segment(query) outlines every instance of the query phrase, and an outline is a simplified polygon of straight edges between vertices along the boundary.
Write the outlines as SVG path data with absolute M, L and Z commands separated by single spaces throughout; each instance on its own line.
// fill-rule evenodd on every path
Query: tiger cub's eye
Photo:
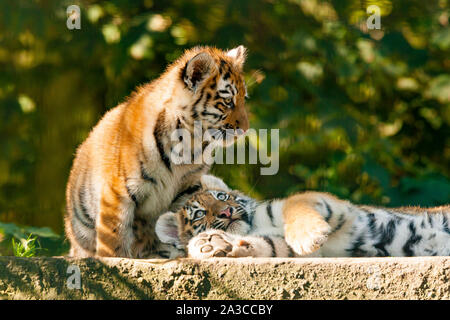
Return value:
M 193 219 L 194 221 L 202 218 L 206 215 L 206 211 L 202 210 L 196 210 L 194 213 L 194 217 Z
M 228 105 L 229 104 L 232 102 L 232 99 L 230 98 L 226 98 L 225 101 Z
M 228 195 L 225 193 L 217 193 L 217 196 L 216 196 L 218 200 L 222 201 L 226 201 L 228 199 Z

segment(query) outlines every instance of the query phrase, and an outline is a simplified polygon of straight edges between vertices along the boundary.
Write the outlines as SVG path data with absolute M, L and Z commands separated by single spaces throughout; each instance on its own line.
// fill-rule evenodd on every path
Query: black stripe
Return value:
M 214 125 L 216 125 L 220 122 L 218 121 L 222 121 L 225 115 L 223 114 L 220 116 L 214 121 Z M 214 136 L 214 139 L 216 139 L 216 136 Z M 220 130 L 216 130 L 219 131 L 220 133 Z M 220 135 L 219 139 L 221 137 Z
M 251 226 L 252 225 L 251 221 L 252 223 L 250 216 L 245 210 L 246 209 L 242 209 L 242 211 L 237 211 L 240 212 L 242 220 L 246 223 Z
M 368 225 L 372 239 L 377 241 L 374 246 L 377 250 L 376 256 L 390 256 L 389 252 L 386 250 L 385 246 L 390 244 L 393 240 L 395 235 L 396 224 L 401 220 L 391 212 L 390 214 L 394 217 L 387 223 L 386 227 L 381 226 L 377 228 L 375 214 L 371 212 L 366 209 L 362 209 L 367 212 L 368 212 L 367 217 L 369 220 Z
M 396 225 L 397 220 L 395 219 L 391 219 L 387 224 L 385 228 L 380 228 L 381 235 L 379 240 L 378 241 L 374 246 L 378 251 L 377 257 L 378 256 L 390 256 L 389 252 L 386 250 L 385 246 L 391 244 L 393 240 L 395 235 Z
M 211 98 L 211 93 L 207 92 L 205 102 L 203 103 L 205 107 L 206 107 L 206 106 Z
M 169 258 L 170 256 L 170 255 L 169 251 L 161 250 L 162 251 L 158 251 L 157 254 L 163 258 Z
M 75 205 L 76 204 L 73 204 L 72 209 L 74 214 L 73 218 L 74 218 L 78 219 L 76 220 L 83 224 L 86 228 L 93 229 L 95 228 L 95 225 L 87 222 L 83 219 L 81 217 Z
M 288 250 L 288 257 L 293 257 L 295 256 L 294 252 L 290 246 L 286 243 Z
M 215 229 L 222 229 L 221 226 L 223 223 L 222 221 L 216 220 L 212 223 L 212 228 Z
M 325 221 L 328 222 L 330 220 L 333 213 L 331 208 L 328 203 L 324 200 L 322 200 L 325 205 L 325 206 L 327 210 L 327 217 L 325 217 Z
M 82 213 L 85 218 L 91 221 L 93 221 L 89 215 L 88 213 L 88 209 L 85 204 L 85 191 L 83 190 L 84 186 L 83 186 L 79 192 L 79 202 Z
M 271 223 L 274 227 L 273 217 L 272 206 L 272 201 L 269 201 L 266 206 L 267 215 L 268 215 L 271 221 Z
M 368 213 L 367 216 L 369 220 L 368 223 L 369 228 L 372 234 L 375 235 L 376 233 L 376 222 L 375 215 L 372 213 Z
M 164 134 L 164 133 L 165 111 L 163 109 L 158 116 L 156 124 L 154 130 L 154 136 L 159 153 L 161 158 L 167 169 L 171 172 L 171 165 L 170 160 L 166 153 L 165 154 L 164 147 L 162 142 L 162 138 Z
M 449 228 L 447 216 L 444 213 L 443 215 L 443 229 L 446 233 L 450 234 L 450 228 Z
M 437 256 L 437 252 L 433 251 L 429 249 L 425 249 L 423 250 L 429 254 L 427 255 L 433 256 Z
M 184 84 L 186 88 L 187 86 L 187 84 L 185 80 L 187 67 L 188 63 L 187 62 L 183 68 L 182 67 L 180 74 L 181 80 Z
M 236 90 L 232 85 L 228 84 L 227 83 L 226 88 L 229 89 L 231 91 L 232 95 L 236 95 Z
M 422 236 L 416 234 L 416 229 L 413 222 L 409 222 L 411 223 L 408 226 L 408 228 L 410 232 L 410 236 L 408 240 L 406 242 L 402 249 L 404 250 L 405 256 L 414 256 L 414 251 L 413 253 L 412 247 L 422 240 Z
M 357 237 L 353 243 L 351 248 L 350 249 L 346 249 L 347 252 L 350 252 L 351 256 L 354 257 L 359 257 L 366 256 L 367 254 L 367 252 L 359 247 L 363 246 L 365 244 L 364 239 L 364 234 L 361 234 L 361 235 Z
M 73 207 L 76 218 L 85 226 L 92 229 L 96 226 L 95 225 L 94 220 L 90 217 L 88 213 L 88 209 L 85 203 L 85 182 L 87 173 L 85 172 L 82 177 L 82 184 L 78 191 L 78 198 L 79 204 L 81 211 L 81 216 L 75 205 Z
M 203 141 L 202 144 L 202 151 L 203 153 L 208 146 L 209 146 L 210 142 L 211 141 Z
M 152 177 L 148 175 L 144 167 L 144 165 L 142 161 L 140 161 L 140 164 L 141 178 L 146 181 L 150 182 L 154 184 L 157 184 L 156 180 Z
M 196 107 L 200 102 L 202 100 L 204 96 L 205 88 L 203 88 L 200 93 L 200 95 L 198 99 L 193 103 L 192 108 L 192 112 L 196 112 L 194 113 L 197 114 Z M 193 115 L 194 119 L 196 119 L 195 115 L 194 117 Z M 197 116 L 198 118 L 198 115 Z
M 220 58 L 219 71 L 220 75 L 223 71 L 223 70 L 227 64 L 225 60 L 221 59 Z
M 196 108 L 199 103 L 200 103 L 204 96 L 205 91 L 205 87 L 201 90 L 199 98 L 193 103 L 191 111 L 192 113 L 192 117 L 194 120 L 198 119 L 198 112 Z M 208 92 L 208 94 L 210 98 L 210 94 Z
M 227 108 L 227 106 L 225 106 L 222 102 L 218 102 L 214 104 L 213 107 L 215 108 L 224 114 L 224 113 Z M 224 107 L 223 108 L 219 108 L 220 105 Z
M 194 104 L 192 111 L 192 115 L 191 115 L 194 120 L 196 120 L 200 117 L 198 117 L 198 113 L 195 107 L 195 106 Z
M 432 227 L 433 227 L 433 222 L 432 218 L 430 214 L 427 214 L 429 226 Z
M 201 186 L 199 185 L 195 185 L 191 186 L 177 194 L 172 201 L 172 203 L 176 202 L 178 200 L 182 197 L 186 195 L 189 195 L 194 193 L 200 190 Z
M 330 234 L 331 234 L 341 229 L 343 225 L 344 225 L 346 221 L 344 215 L 345 214 L 341 214 L 339 217 L 337 225 L 331 230 Z
M 126 189 L 129 196 L 135 204 L 136 209 L 137 208 L 139 207 L 139 203 L 135 194 L 132 192 L 131 191 L 127 185 L 126 188 Z
M 370 230 L 370 235 L 372 238 L 373 239 L 377 237 L 377 228 L 375 215 L 369 211 L 365 209 L 362 209 L 367 213 L 369 232 Z
M 275 245 L 274 244 L 271 238 L 267 236 L 263 236 L 263 239 L 270 245 L 271 249 L 271 257 L 275 257 L 276 255 Z
M 207 115 L 214 117 L 215 119 L 220 118 L 222 114 L 211 113 L 206 111 L 202 111 L 201 115 L 204 116 L 209 116 Z

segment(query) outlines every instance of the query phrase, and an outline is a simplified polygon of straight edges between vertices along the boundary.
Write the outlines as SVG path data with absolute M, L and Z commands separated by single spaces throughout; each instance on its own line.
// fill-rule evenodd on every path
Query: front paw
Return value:
M 190 240 L 188 246 L 188 254 L 190 258 L 202 259 L 214 257 L 246 257 L 252 255 L 252 248 L 250 244 L 236 236 L 225 232 L 221 230 L 208 230 L 210 231 L 203 232 Z

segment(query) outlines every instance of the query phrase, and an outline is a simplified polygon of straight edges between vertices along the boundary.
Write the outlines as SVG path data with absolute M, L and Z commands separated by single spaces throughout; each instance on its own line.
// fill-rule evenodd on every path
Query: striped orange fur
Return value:
M 156 224 L 156 233 L 161 241 L 176 248 L 185 247 L 189 257 L 200 259 L 214 257 L 282 257 L 305 256 L 343 257 L 348 256 L 360 257 L 383 256 L 450 256 L 450 205 L 429 208 L 411 207 L 392 208 L 358 205 L 338 198 L 328 193 L 311 191 L 295 194 L 283 199 L 274 199 L 260 202 L 250 198 L 237 191 L 230 190 L 223 181 L 214 176 L 204 175 L 201 179 L 203 188 L 194 194 L 178 212 L 168 212 L 160 216 Z M 173 250 L 170 255 L 175 256 L 179 253 Z
M 70 255 L 80 257 L 97 256 L 147 257 L 157 252 L 154 229 L 155 221 L 160 214 L 176 206 L 186 196 L 198 189 L 200 176 L 210 170 L 207 164 L 173 164 L 169 157 L 172 145 L 169 135 L 173 130 L 183 128 L 193 132 L 194 121 L 201 121 L 203 129 L 223 130 L 228 128 L 247 130 L 249 126 L 245 105 L 246 90 L 243 77 L 243 66 L 246 54 L 245 48 L 241 46 L 227 52 L 211 47 L 197 47 L 187 51 L 157 79 L 137 89 L 128 100 L 109 111 L 94 128 L 84 143 L 78 148 L 66 189 L 66 203 L 65 230 L 71 245 Z

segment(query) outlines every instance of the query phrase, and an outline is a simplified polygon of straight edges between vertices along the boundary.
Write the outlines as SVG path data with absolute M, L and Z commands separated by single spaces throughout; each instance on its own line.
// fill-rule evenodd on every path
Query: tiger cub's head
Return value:
M 184 87 L 191 96 L 189 104 L 183 108 L 189 115 L 183 119 L 191 124 L 195 121 L 201 121 L 203 130 L 213 129 L 225 135 L 225 130 L 229 129 L 236 130 L 243 134 L 249 127 L 249 123 L 245 107 L 245 100 L 247 96 L 247 92 L 244 80 L 243 67 L 246 56 L 246 50 L 242 45 L 238 47 L 228 51 L 223 51 L 219 49 L 211 47 L 197 47 L 187 51 L 175 64 L 179 67 L 180 71 L 179 76 Z
M 187 245 L 188 241 L 193 237 L 202 232 L 209 229 L 220 229 L 231 233 L 244 235 L 248 233 L 251 227 L 252 213 L 255 204 L 255 200 L 245 196 L 238 192 L 230 190 L 220 179 L 212 176 L 202 176 L 202 189 L 193 195 L 177 213 L 168 212 L 160 216 L 156 224 L 156 234 L 163 243 L 169 243 L 181 248 Z M 207 186 L 203 183 L 205 179 L 209 179 Z

